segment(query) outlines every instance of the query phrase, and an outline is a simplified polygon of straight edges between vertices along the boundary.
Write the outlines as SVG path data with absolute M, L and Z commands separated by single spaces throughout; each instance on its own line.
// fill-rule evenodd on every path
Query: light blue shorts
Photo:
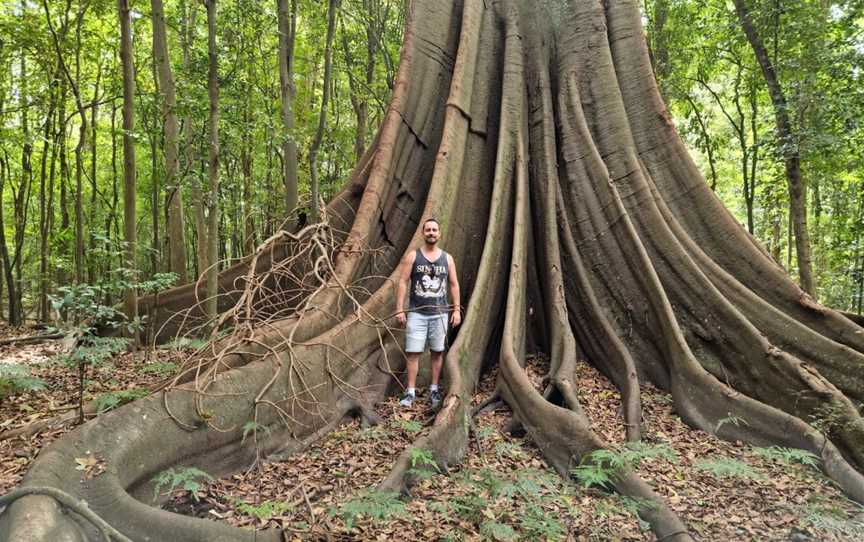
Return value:
M 424 314 L 410 311 L 407 315 L 405 353 L 422 353 L 425 349 L 427 341 L 432 352 L 444 352 L 448 325 L 448 314 Z

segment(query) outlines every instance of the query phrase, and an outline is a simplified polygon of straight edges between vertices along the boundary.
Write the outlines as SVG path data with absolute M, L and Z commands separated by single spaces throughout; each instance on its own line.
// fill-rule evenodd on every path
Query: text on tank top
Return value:
M 411 270 L 411 279 L 409 299 L 409 310 L 425 314 L 439 314 L 447 312 L 448 299 L 447 294 L 447 288 L 449 277 L 449 270 L 447 253 L 442 250 L 440 255 L 434 262 L 430 262 L 424 255 L 421 249 L 417 249 L 414 264 Z

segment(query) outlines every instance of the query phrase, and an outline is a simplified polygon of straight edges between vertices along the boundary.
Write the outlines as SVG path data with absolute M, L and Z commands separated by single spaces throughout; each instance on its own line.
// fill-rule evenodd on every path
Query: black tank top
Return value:
M 411 271 L 411 279 L 409 299 L 409 310 L 425 314 L 440 314 L 448 312 L 448 304 L 447 288 L 449 276 L 447 253 L 442 250 L 440 255 L 434 262 L 430 262 L 423 254 L 422 250 L 417 249 L 414 264 Z

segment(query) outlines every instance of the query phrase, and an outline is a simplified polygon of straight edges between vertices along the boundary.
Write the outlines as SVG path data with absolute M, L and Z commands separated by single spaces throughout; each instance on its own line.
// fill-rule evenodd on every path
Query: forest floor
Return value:
M 506 406 L 478 417 L 465 463 L 446 474 L 430 476 L 414 487 L 409 501 L 371 490 L 386 474 L 403 449 L 430 428 L 432 416 L 422 395 L 416 407 L 405 411 L 392 398 L 377 407 L 383 424 L 364 428 L 357 422 L 346 424 L 303 453 L 218 480 L 207 480 L 207 474 L 178 468 L 162 485 L 164 508 L 252 529 L 284 527 L 289 540 L 654 540 L 654 536 L 633 512 L 645 504 L 614 496 L 589 483 L 590 472 L 567 483 L 547 467 L 538 449 L 527 439 L 506 434 L 503 430 L 511 418 Z M 698 540 L 785 541 L 864 540 L 864 508 L 846 499 L 829 480 L 808 464 L 808 456 L 779 448 L 759 448 L 723 441 L 685 426 L 674 413 L 670 395 L 650 387 L 643 390 L 644 446 L 628 450 L 636 459 L 630 462 L 683 519 Z M 44 390 L 0 396 L 0 433 L 70 410 L 76 405 L 77 381 L 74 371 L 52 360 L 60 345 L 56 342 L 0 347 L 0 363 L 25 365 L 47 385 Z M 91 372 L 86 397 L 101 400 L 106 408 L 161 381 L 176 368 L 183 352 L 160 348 L 153 353 L 124 354 Z M 585 363 L 579 369 L 578 390 L 586 413 L 607 442 L 623 447 L 624 434 L 619 395 L 609 381 Z M 67 426 L 45 429 L 33 435 L 0 440 L 0 496 L 16 486 L 40 449 L 71 429 Z M 486 375 L 474 399 L 478 404 L 494 392 L 495 374 Z M 34 333 L 0 327 L 0 339 Z M 542 380 L 539 367 L 529 364 L 528 369 L 538 386 Z M 419 471 L 424 464 L 422 451 L 411 458 Z

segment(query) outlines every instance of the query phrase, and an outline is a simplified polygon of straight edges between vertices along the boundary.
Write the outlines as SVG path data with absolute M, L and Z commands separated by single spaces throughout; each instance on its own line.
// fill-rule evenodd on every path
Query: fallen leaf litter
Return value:
M 445 475 L 430 476 L 412 489 L 412 499 L 397 499 L 368 492 L 383 479 L 402 450 L 428 429 L 429 418 L 424 396 L 413 410 L 403 411 L 394 398 L 377 406 L 383 425 L 363 429 L 357 421 L 343 426 L 312 447 L 280 463 L 266 463 L 262 467 L 201 485 L 194 499 L 189 491 L 175 490 L 163 508 L 253 529 L 280 527 L 286 530 L 286 540 L 519 540 L 527 537 L 552 540 L 654 540 L 654 536 L 632 511 L 634 504 L 595 488 L 583 489 L 577 481 L 566 483 L 547 467 L 538 449 L 525 439 L 502 433 L 511 418 L 506 406 L 478 417 L 465 462 Z M 671 447 L 675 455 L 642 460 L 637 469 L 701 540 L 849 541 L 864 539 L 864 508 L 847 500 L 831 482 L 811 467 L 783 460 L 747 445 L 721 441 L 704 432 L 690 429 L 676 416 L 669 395 L 650 386 L 643 389 L 644 440 L 649 445 Z M 0 432 L 68 410 L 74 403 L 75 374 L 50 361 L 57 347 L 52 343 L 0 347 L 0 360 L 28 365 L 33 375 L 46 380 L 46 390 L 5 397 L 0 406 Z M 620 396 L 610 382 L 587 364 L 578 365 L 577 384 L 583 406 L 601 437 L 612 445 L 624 443 Z M 0 441 L 0 495 L 12 490 L 42 448 L 70 430 L 67 426 L 46 429 L 34 435 Z M 90 397 L 106 392 L 149 387 L 164 375 L 141 370 L 143 353 L 124 354 L 91 374 Z M 75 460 L 84 480 L 99 475 L 106 466 L 95 453 Z M 475 397 L 475 404 L 492 395 L 495 373 L 485 376 Z M 178 352 L 158 349 L 150 364 L 172 363 Z M 537 386 L 542 380 L 542 368 L 530 361 L 528 371 Z M 0 328 L 0 338 L 20 335 L 22 331 Z M 720 475 L 711 465 L 732 469 L 732 474 Z

